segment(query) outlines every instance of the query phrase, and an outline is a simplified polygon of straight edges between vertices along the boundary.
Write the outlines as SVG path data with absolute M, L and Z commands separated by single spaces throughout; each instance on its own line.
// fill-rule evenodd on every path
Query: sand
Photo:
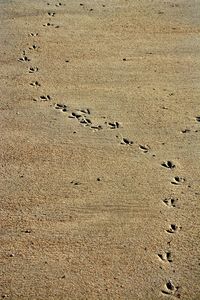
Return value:
M 200 54 L 200 1 L 116 0 L 103 1 L 51 0 L 22 0 L 0 1 L 0 98 L 1 102 L 0 125 L 1 172 L 0 193 L 1 198 L 0 295 L 1 299 L 132 299 L 170 299 L 200 299 L 200 226 L 200 165 L 199 160 L 200 150 Z

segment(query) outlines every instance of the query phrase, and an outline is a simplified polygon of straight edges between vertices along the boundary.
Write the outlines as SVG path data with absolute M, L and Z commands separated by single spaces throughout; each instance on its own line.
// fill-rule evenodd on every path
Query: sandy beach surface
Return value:
M 172 300 L 177 299 L 200 300 L 200 86 L 200 1 L 170 0 L 108 0 L 63 0 L 59 1 L 51 0 L 0 0 L 0 154 L 0 217 L 1 221 L 0 240 L 0 299 L 44 300 L 49 299 L 91 299 Z

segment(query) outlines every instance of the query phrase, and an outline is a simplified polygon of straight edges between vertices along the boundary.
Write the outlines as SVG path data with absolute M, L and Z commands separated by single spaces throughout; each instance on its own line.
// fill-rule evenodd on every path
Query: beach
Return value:
M 50 1 L 38 0 L 0 1 L 0 129 L 0 167 L 1 171 L 0 192 L 1 233 L 0 238 L 0 298 L 5 299 L 32 299 L 36 300 L 57 299 L 117 299 L 146 300 L 168 299 L 199 300 L 200 293 L 200 116 L 200 1 L 116 0 L 105 1 L 89 0 L 80 1 L 74 0 Z

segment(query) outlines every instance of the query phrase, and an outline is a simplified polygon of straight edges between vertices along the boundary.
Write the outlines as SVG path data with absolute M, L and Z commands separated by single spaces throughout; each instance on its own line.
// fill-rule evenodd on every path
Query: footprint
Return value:
M 59 3 L 55 4 L 56 7 L 59 7 L 63 5 L 60 1 Z
M 197 122 L 200 122 L 200 116 L 197 116 L 196 119 Z
M 85 126 L 90 126 L 92 123 L 90 119 L 83 117 L 79 119 L 80 124 L 84 125 Z
M 39 68 L 38 70 L 38 67 L 30 67 L 29 69 L 29 73 L 33 73 L 38 72 Z
M 171 169 L 175 168 L 175 164 L 171 161 L 165 161 L 167 162 L 163 162 L 161 165 L 164 167 Z
M 151 148 L 147 145 L 139 145 L 139 148 L 145 153 L 147 153 L 150 149 Z
M 42 95 L 41 97 L 40 95 L 40 100 L 44 101 L 48 101 L 52 99 L 51 98 L 49 95 L 44 96 L 46 95 Z
M 166 230 L 166 232 L 171 234 L 176 233 L 181 229 L 181 227 L 175 224 L 171 224 L 169 228 L 169 229 Z
M 43 24 L 43 26 L 53 26 L 53 24 L 52 24 L 48 22 L 48 23 Z
M 38 37 L 38 33 L 31 33 L 28 35 L 36 37 L 37 35 Z
M 68 110 L 67 106 L 64 104 L 57 104 L 59 103 L 55 104 L 54 108 L 57 109 L 58 109 L 64 112 L 67 112 Z
M 31 82 L 30 85 L 36 87 L 38 87 L 42 85 L 37 81 L 33 81 L 35 82 Z
M 187 133 L 191 131 L 191 130 L 186 128 L 186 129 L 181 130 L 181 133 Z
M 133 141 L 132 141 L 127 138 L 122 138 L 121 144 L 124 145 L 132 145 L 133 143 Z
M 104 123 L 108 125 L 110 129 L 116 129 L 122 127 L 120 123 L 118 122 L 106 122 Z
M 82 117 L 83 115 L 83 113 L 79 111 L 75 111 L 74 113 L 73 111 L 69 117 L 72 118 L 77 118 L 78 119 Z
M 95 131 L 101 130 L 104 128 L 100 125 L 93 125 L 89 127 Z
M 75 118 L 79 119 L 85 117 L 90 114 L 90 110 L 88 109 L 79 109 L 81 110 L 77 110 L 73 111 L 69 117 L 70 118 Z
M 184 183 L 185 182 L 185 178 L 183 177 L 175 176 L 173 179 L 173 181 L 171 181 L 172 184 L 179 185 Z
M 79 185 L 81 185 L 81 183 L 77 181 L 74 181 L 74 180 L 70 182 L 72 184 L 76 186 Z
M 87 108 L 85 109 L 80 109 L 80 113 L 81 112 L 85 114 L 91 114 L 90 110 Z
M 33 45 L 30 47 L 28 48 L 31 50 L 35 50 L 40 48 L 40 47 L 34 44 L 35 45 Z
M 47 23 L 42 25 L 45 27 L 50 27 L 51 26 L 55 28 L 59 28 L 61 26 L 57 25 L 56 26 L 52 23 L 48 23 L 50 22 Z
M 179 287 L 174 285 L 172 281 L 173 280 L 168 280 L 168 281 L 165 285 L 163 290 L 162 291 L 163 294 L 170 295 L 175 295 L 177 292 L 179 288 Z M 177 297 L 179 297 L 178 294 Z
M 161 254 L 158 254 L 159 259 L 160 259 L 165 262 L 172 262 L 173 261 L 171 251 L 167 251 Z
M 54 24 L 52 23 L 48 23 L 50 22 L 44 24 L 42 25 L 46 27 L 50 26 L 54 26 Z
M 54 17 L 56 13 L 54 12 L 48 12 L 48 15 L 52 17 Z
M 166 205 L 170 207 L 176 207 L 176 206 L 178 199 L 176 198 L 165 198 L 163 201 L 165 205 Z
M 23 56 L 19 58 L 18 61 L 25 62 L 30 61 L 30 60 L 27 56 Z

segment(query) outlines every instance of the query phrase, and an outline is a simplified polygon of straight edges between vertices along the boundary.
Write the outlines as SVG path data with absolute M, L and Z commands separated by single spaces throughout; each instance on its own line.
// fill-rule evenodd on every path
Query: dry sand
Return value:
M 200 1 L 118 0 L 100 1 L 94 0 L 61 0 L 62 2 L 38 0 L 0 0 L 0 87 L 1 109 L 0 117 L 1 135 L 1 181 L 0 185 L 1 207 L 1 278 L 0 297 L 6 299 L 153 299 L 200 299 L 200 249 L 199 244 L 200 202 L 200 51 Z

